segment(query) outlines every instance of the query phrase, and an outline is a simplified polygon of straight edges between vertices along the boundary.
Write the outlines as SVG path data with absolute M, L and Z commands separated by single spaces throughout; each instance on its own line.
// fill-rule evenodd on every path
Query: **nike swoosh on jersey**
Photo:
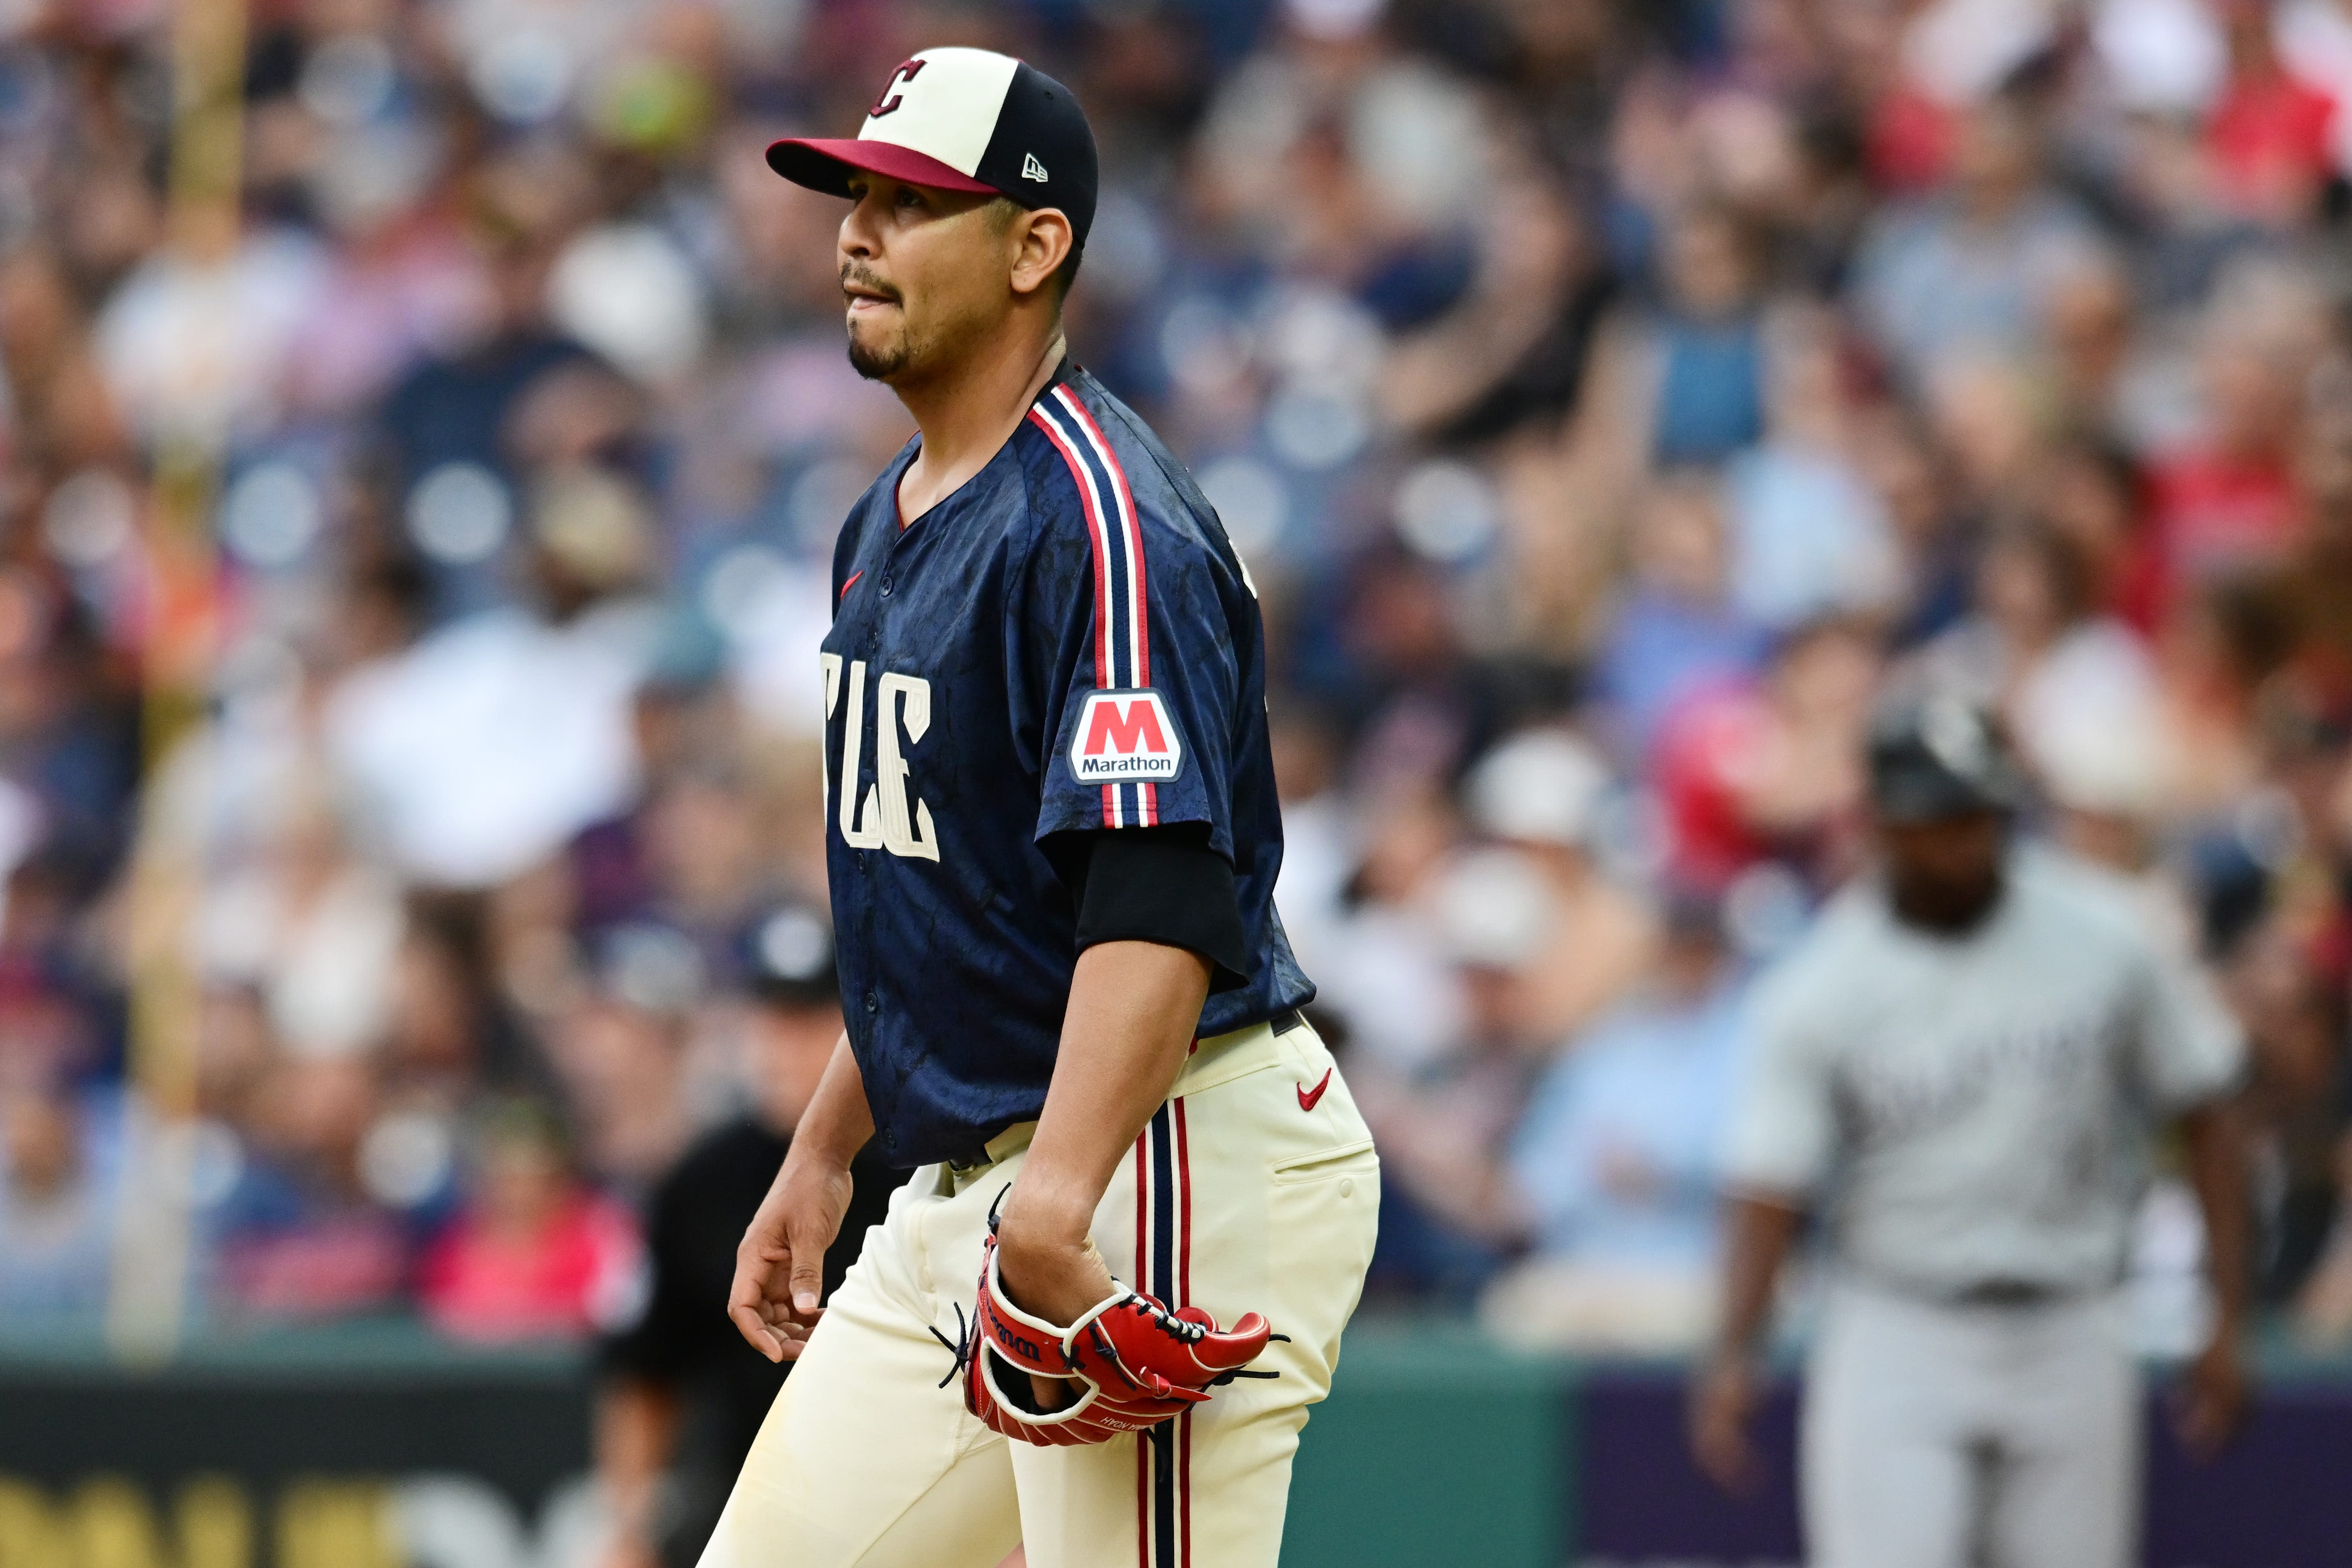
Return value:
M 1303 1110 L 1311 1112 L 1323 1096 L 1328 1087 L 1334 1069 L 1327 1069 L 1326 1073 L 1311 1090 L 1304 1086 L 1298 1086 L 1296 1090 L 1299 1105 Z

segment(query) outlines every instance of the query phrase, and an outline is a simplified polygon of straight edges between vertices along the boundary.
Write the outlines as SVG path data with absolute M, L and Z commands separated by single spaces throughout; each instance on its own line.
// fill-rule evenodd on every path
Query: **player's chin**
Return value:
M 887 381 L 905 368 L 908 357 L 903 332 L 896 330 L 884 331 L 870 316 L 863 319 L 854 310 L 847 322 L 847 354 L 854 370 L 868 380 Z

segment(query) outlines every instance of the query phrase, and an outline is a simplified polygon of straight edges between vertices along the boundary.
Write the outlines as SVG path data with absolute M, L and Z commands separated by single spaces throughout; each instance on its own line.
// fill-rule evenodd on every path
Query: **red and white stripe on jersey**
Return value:
M 1173 1310 L 1189 1306 L 1192 1189 L 1184 1100 L 1166 1101 L 1154 1114 L 1135 1144 L 1136 1227 L 1135 1287 Z M 1138 1568 L 1192 1568 L 1190 1456 L 1193 1415 L 1190 1410 L 1137 1436 Z
M 1087 521 L 1095 570 L 1096 683 L 1100 689 L 1127 689 L 1150 686 L 1149 605 L 1142 531 L 1127 475 L 1101 426 L 1067 384 L 1053 386 L 1031 409 L 1027 417 L 1045 434 L 1072 472 Z M 1149 826 L 1159 821 L 1154 783 L 1104 784 L 1103 789 L 1104 826 Z

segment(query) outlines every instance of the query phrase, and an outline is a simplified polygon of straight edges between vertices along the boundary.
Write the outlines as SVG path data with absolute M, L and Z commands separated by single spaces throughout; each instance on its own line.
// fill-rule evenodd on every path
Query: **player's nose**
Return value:
M 873 226 L 864 219 L 871 198 L 870 195 L 854 202 L 844 217 L 837 232 L 837 253 L 843 258 L 870 259 L 879 252 Z

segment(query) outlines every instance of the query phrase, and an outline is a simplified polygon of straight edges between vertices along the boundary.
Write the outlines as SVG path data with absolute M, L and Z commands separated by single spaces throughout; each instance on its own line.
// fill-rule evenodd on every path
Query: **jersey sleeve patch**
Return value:
M 1157 689 L 1145 688 L 1095 691 L 1086 696 L 1072 734 L 1068 754 L 1072 776 L 1080 784 L 1173 781 L 1181 775 L 1185 759 L 1185 744 L 1169 707 Z

